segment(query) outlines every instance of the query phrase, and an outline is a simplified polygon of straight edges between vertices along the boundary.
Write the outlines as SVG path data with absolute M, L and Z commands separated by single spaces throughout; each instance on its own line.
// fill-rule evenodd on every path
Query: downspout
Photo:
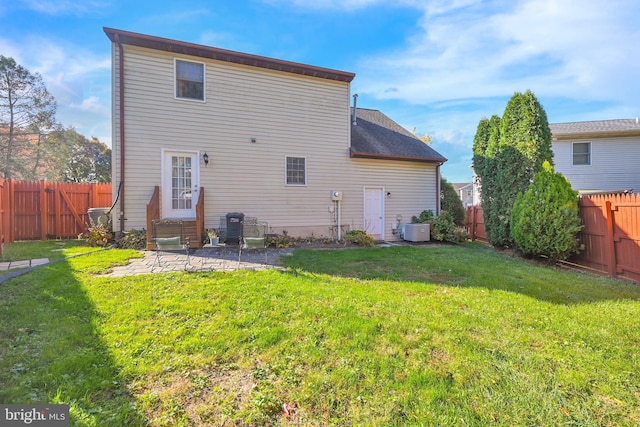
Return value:
M 441 184 L 440 170 L 442 163 L 438 163 L 436 167 L 436 216 L 440 216 L 441 206 Z
M 124 124 L 125 120 L 124 114 L 125 110 L 124 105 L 124 56 L 123 47 L 120 41 L 119 34 L 115 33 L 115 40 L 118 46 L 119 64 L 119 120 L 120 156 L 120 184 L 118 188 L 120 199 L 120 215 L 119 219 L 120 223 L 120 233 L 123 233 L 125 229 L 125 188 L 124 184 L 125 180 L 125 128 Z

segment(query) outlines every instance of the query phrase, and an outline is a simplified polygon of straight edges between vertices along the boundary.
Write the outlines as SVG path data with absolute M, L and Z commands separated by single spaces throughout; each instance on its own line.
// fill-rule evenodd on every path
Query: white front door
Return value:
M 383 196 L 384 192 L 384 188 L 380 187 L 364 187 L 364 225 L 366 233 L 377 239 L 384 239 L 384 200 Z
M 163 150 L 162 155 L 162 160 L 163 164 L 162 171 L 162 210 L 161 214 L 163 218 L 196 218 L 195 207 L 198 199 L 199 191 L 199 152 L 185 152 L 170 150 Z

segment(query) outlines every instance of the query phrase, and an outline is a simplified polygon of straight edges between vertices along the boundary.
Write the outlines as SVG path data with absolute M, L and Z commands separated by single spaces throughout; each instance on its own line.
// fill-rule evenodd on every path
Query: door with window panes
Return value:
M 198 152 L 185 152 L 169 150 L 163 150 L 163 174 L 162 197 L 162 218 L 196 218 L 195 206 L 197 202 L 199 193 L 199 156 Z

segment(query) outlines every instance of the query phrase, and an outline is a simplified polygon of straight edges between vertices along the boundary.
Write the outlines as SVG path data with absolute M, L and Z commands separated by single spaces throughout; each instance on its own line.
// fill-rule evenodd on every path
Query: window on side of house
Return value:
M 572 143 L 573 155 L 573 165 L 591 165 L 591 145 L 590 141 L 585 143 Z
M 204 86 L 205 78 L 205 67 L 203 63 L 194 62 L 176 59 L 175 62 L 175 94 L 176 98 L 203 101 L 205 100 L 205 90 Z
M 286 179 L 285 181 L 286 185 L 299 186 L 306 186 L 306 157 L 297 157 L 287 156 L 285 160 L 286 168 Z

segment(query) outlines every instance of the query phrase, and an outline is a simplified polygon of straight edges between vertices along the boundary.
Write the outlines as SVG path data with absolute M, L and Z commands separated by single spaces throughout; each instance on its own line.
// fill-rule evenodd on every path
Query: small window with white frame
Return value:
M 205 101 L 205 64 L 197 62 L 175 59 L 175 97 L 181 99 L 187 99 L 201 101 Z
M 591 142 L 583 142 L 581 143 L 572 143 L 573 157 L 573 166 L 591 165 Z
M 305 186 L 307 181 L 306 172 L 306 157 L 299 157 L 287 156 L 285 160 L 286 168 L 286 179 L 285 181 L 286 185 L 297 186 Z

